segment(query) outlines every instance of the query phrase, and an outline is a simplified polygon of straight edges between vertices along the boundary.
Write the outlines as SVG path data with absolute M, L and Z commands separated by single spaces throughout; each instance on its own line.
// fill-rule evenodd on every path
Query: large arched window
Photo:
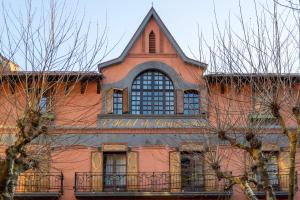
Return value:
M 135 78 L 133 82 L 131 96 L 131 108 L 132 114 L 174 114 L 174 89 L 173 84 L 169 77 L 162 73 L 158 71 L 150 70 L 152 71 L 146 71 L 141 74 Z

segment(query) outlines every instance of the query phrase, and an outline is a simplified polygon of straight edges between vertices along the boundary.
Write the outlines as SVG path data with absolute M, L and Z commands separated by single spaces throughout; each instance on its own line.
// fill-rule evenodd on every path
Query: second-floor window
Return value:
M 46 112 L 47 110 L 47 97 L 43 96 L 40 100 L 40 101 L 39 105 L 41 112 Z
M 131 108 L 132 114 L 146 114 L 144 115 L 154 114 L 158 115 L 163 114 L 174 114 L 175 110 L 174 99 L 174 89 L 173 84 L 169 77 L 162 73 L 158 71 L 150 70 L 152 71 L 146 71 L 141 74 L 135 78 L 133 82 L 131 96 Z
M 195 114 L 199 114 L 199 95 L 197 91 L 185 91 L 184 94 L 184 114 L 195 115 Z
M 122 91 L 115 90 L 113 94 L 113 114 L 122 114 Z

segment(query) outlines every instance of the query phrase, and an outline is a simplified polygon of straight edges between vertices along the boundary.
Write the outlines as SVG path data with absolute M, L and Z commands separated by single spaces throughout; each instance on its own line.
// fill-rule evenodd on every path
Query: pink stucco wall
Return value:
M 172 151 L 172 148 L 166 147 L 158 147 L 160 146 L 155 147 L 155 146 L 150 147 L 144 146 L 146 147 L 135 148 L 135 149 L 138 153 L 139 160 L 138 161 L 139 168 L 139 172 L 168 172 L 169 170 L 169 152 Z
M 62 172 L 64 176 L 64 195 L 62 196 L 62 200 L 74 200 L 76 199 L 74 195 L 74 188 L 75 172 L 85 172 L 90 171 L 91 167 L 91 152 L 96 150 L 97 149 L 78 146 L 74 146 L 74 147 L 66 149 L 58 149 L 53 152 L 52 151 L 51 158 L 52 156 L 51 163 L 51 171 L 56 172 Z

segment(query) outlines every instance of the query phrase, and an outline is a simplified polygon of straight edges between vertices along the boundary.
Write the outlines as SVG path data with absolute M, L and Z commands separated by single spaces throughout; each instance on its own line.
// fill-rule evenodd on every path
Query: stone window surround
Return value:
M 105 91 L 111 88 L 128 88 L 129 96 L 129 108 L 131 108 L 131 90 L 132 84 L 134 80 L 138 75 L 144 71 L 149 70 L 157 70 L 162 72 L 168 76 L 172 81 L 173 82 L 174 90 L 178 89 L 185 90 L 202 90 L 206 89 L 205 85 L 192 84 L 187 82 L 183 80 L 177 72 L 170 66 L 162 62 L 156 61 L 149 61 L 137 65 L 130 71 L 126 77 L 121 80 L 117 82 L 102 85 L 101 89 L 102 94 L 105 94 Z M 101 114 L 105 114 L 106 107 L 106 103 L 105 98 L 102 98 L 102 110 Z

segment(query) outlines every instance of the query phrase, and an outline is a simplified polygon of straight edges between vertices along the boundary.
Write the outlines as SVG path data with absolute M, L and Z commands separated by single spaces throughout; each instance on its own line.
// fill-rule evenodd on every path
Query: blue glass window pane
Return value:
M 147 71 L 139 75 L 133 82 L 132 91 L 131 96 L 132 102 L 131 106 L 132 114 L 175 114 L 174 107 L 174 89 L 172 81 L 164 74 L 158 71 L 151 71 Z
M 114 91 L 113 96 L 113 114 L 122 114 L 122 91 Z
M 195 114 L 199 114 L 199 107 L 200 109 L 199 102 L 199 95 L 197 91 L 186 91 L 184 95 L 184 114 L 195 115 Z
M 40 100 L 40 104 L 39 104 L 41 112 L 46 112 L 47 110 L 47 97 L 42 97 Z

